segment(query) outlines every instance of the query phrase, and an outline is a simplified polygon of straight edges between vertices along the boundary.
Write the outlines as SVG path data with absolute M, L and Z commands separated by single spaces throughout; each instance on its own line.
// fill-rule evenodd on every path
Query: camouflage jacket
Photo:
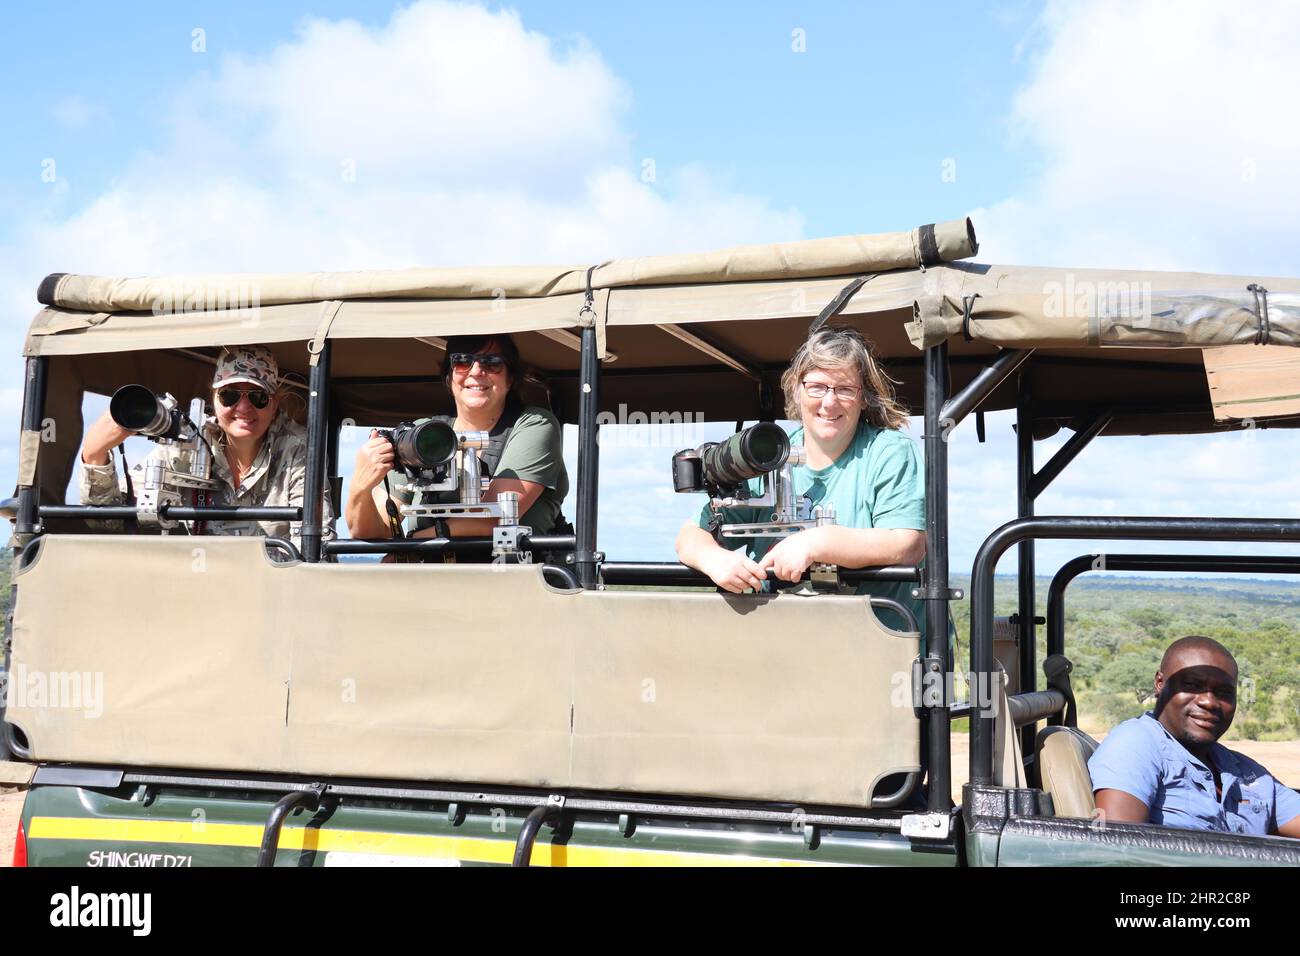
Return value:
M 232 487 L 233 476 L 224 453 L 224 435 L 213 421 L 205 425 L 204 433 L 213 451 L 211 476 L 220 483 L 213 493 L 213 505 L 223 507 L 295 507 L 303 505 L 307 455 L 306 430 L 281 413 L 272 423 L 250 471 L 239 489 Z M 120 505 L 126 501 L 115 453 L 110 452 L 109 463 L 97 466 L 81 463 L 80 499 L 84 505 Z M 207 533 L 231 535 L 264 535 L 290 538 L 300 548 L 300 523 L 277 521 L 212 521 L 207 524 Z M 150 451 L 149 459 L 161 458 L 169 468 L 174 466 L 178 453 L 177 446 L 158 444 Z M 333 514 L 328 487 L 325 491 L 322 522 L 326 539 L 333 537 L 332 523 Z M 143 486 L 145 461 L 140 461 L 131 468 L 132 482 L 137 490 Z

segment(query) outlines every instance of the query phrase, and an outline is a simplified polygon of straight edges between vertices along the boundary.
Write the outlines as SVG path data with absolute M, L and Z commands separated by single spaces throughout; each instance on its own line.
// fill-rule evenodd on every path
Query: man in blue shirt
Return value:
M 1166 826 L 1257 835 L 1300 837 L 1300 794 L 1276 781 L 1262 765 L 1217 743 L 1230 726 L 1236 709 L 1237 665 L 1231 653 L 1217 641 L 1193 635 L 1174 642 L 1165 652 L 1155 678 L 1156 710 L 1117 726 L 1104 740 L 1088 763 L 1097 805 L 1107 822 L 1154 823 Z

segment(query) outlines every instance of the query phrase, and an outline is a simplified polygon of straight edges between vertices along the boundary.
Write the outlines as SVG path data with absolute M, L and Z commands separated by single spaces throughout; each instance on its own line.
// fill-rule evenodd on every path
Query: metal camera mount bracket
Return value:
M 412 482 L 409 486 L 412 490 L 427 491 L 459 490 L 461 501 L 452 503 L 436 504 L 404 505 L 398 510 L 405 517 L 496 519 L 498 523 L 492 530 L 493 558 L 513 557 L 524 563 L 531 563 L 531 552 L 522 551 L 519 546 L 521 537 L 532 535 L 531 527 L 519 525 L 519 492 L 502 492 L 494 502 L 482 501 L 483 484 L 478 456 L 475 449 L 485 447 L 490 436 L 485 432 L 458 433 L 460 466 L 449 468 L 446 480 L 435 482 Z
M 792 467 L 806 462 L 806 450 L 801 446 L 793 446 L 780 470 L 762 475 L 764 493 L 756 498 L 742 499 L 735 497 L 711 498 L 710 505 L 716 511 L 728 507 L 770 507 L 774 509 L 770 520 L 765 522 L 722 524 L 719 531 L 722 537 L 743 539 L 763 537 L 785 537 L 808 528 L 835 524 L 835 509 L 832 503 L 814 506 L 805 495 L 795 500 Z
M 189 417 L 181 419 L 182 435 L 178 438 L 153 438 L 157 444 L 178 446 L 177 463 L 189 466 L 187 470 L 172 470 L 159 460 L 146 459 L 144 470 L 144 482 L 137 499 L 137 521 L 142 528 L 156 528 L 166 531 L 174 530 L 182 522 L 164 517 L 165 507 L 185 505 L 179 489 L 215 490 L 220 484 L 210 477 L 212 461 L 211 450 L 201 436 L 201 429 L 194 421 L 202 422 L 206 418 L 203 400 L 196 397 L 191 403 Z M 174 397 L 167 392 L 162 401 L 174 409 L 177 403 Z

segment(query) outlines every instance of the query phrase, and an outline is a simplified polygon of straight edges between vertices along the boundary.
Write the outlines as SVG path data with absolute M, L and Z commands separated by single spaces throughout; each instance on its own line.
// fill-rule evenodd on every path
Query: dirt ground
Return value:
M 1292 786 L 1300 786 L 1300 741 L 1277 742 L 1231 741 L 1231 749 L 1239 751 L 1256 760 L 1281 780 Z M 10 788 L 0 788 L 0 866 L 11 866 L 14 841 L 23 803 L 24 793 Z M 953 797 L 955 802 L 960 801 L 961 789 L 968 776 L 968 736 L 954 733 L 952 740 Z
M 0 866 L 7 867 L 12 865 L 12 858 L 17 828 L 23 804 L 24 792 L 15 791 L 11 788 L 1 788 L 0 793 Z

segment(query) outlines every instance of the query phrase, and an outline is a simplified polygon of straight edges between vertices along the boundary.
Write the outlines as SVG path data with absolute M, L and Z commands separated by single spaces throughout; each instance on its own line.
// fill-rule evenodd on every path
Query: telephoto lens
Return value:
M 131 383 L 117 389 L 110 400 L 109 411 L 112 418 L 119 426 L 151 438 L 178 438 L 180 433 L 180 415 L 178 409 L 168 406 L 165 401 L 146 386 Z
M 398 464 L 406 468 L 418 470 L 428 470 L 441 467 L 453 459 L 459 443 L 456 433 L 452 427 L 442 422 L 427 421 L 418 424 L 404 423 L 394 428 L 387 435 L 392 443 Z
M 789 438 L 783 428 L 774 423 L 760 422 L 734 435 L 725 441 L 703 445 L 699 450 L 703 475 L 706 480 L 719 486 L 732 486 L 776 470 L 784 464 L 790 452 Z

